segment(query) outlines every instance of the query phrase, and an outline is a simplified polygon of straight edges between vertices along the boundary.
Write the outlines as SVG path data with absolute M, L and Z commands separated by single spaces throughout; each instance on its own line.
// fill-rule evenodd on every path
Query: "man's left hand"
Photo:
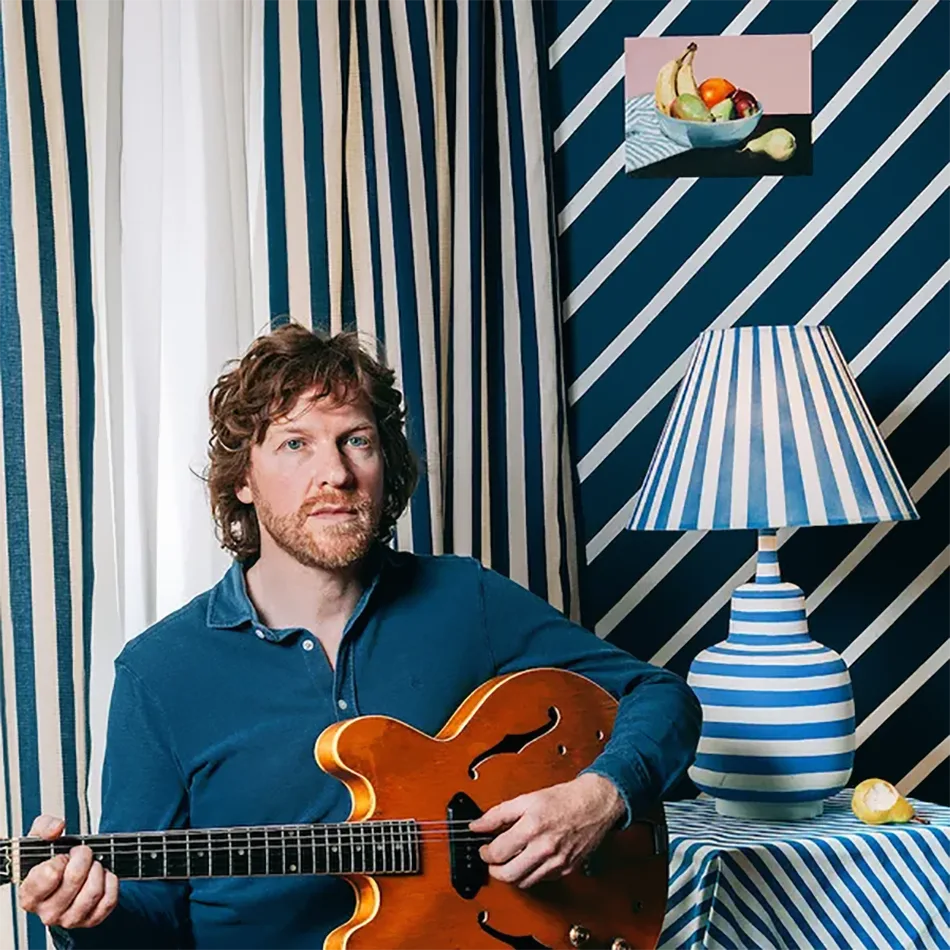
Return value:
M 478 833 L 491 833 L 506 829 L 488 844 L 481 847 L 479 853 L 494 879 L 526 888 L 542 880 L 562 877 L 574 870 L 599 844 L 626 810 L 623 801 L 612 781 L 594 773 L 585 773 L 569 782 L 556 785 L 500 803 L 469 824 L 470 831 Z

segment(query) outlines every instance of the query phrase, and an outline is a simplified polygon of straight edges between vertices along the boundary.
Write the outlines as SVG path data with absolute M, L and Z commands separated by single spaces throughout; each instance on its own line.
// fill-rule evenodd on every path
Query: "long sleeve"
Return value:
M 150 831 L 188 826 L 187 792 L 184 777 L 167 728 L 168 719 L 146 685 L 120 658 L 116 662 L 116 676 L 111 700 L 103 776 L 103 805 L 100 833 Z M 188 918 L 188 883 L 120 880 L 119 905 L 99 927 L 80 929 L 51 928 L 54 944 L 62 950 L 97 950 L 189 947 L 192 943 Z
M 694 694 L 682 678 L 666 670 L 644 663 L 571 621 L 541 599 L 498 573 L 481 568 L 481 577 L 485 631 L 498 675 L 546 665 L 562 668 L 587 676 L 620 701 L 612 735 L 604 750 L 584 772 L 594 772 L 610 779 L 620 792 L 627 809 L 626 823 L 661 798 L 679 779 L 693 759 L 701 725 L 701 708 Z

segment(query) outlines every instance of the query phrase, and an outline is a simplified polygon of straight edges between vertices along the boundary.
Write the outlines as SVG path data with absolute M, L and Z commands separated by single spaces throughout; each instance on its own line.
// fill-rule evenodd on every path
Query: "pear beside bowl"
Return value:
M 680 145 L 693 148 L 725 147 L 737 144 L 753 133 L 762 117 L 763 111 L 760 104 L 759 110 L 751 116 L 723 121 L 707 122 L 685 120 L 666 115 L 657 108 L 657 114 L 662 132 L 670 139 Z

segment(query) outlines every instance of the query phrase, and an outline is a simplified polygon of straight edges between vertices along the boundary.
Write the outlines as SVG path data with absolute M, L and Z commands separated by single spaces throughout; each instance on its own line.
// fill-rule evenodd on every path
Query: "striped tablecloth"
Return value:
M 670 879 L 668 909 L 659 946 L 663 948 L 864 948 L 917 947 L 950 949 L 950 809 L 914 801 L 918 813 L 930 819 L 931 824 L 868 826 L 853 816 L 850 809 L 850 788 L 827 800 L 820 818 L 795 822 L 754 822 L 718 816 L 712 799 L 667 804 L 666 808 L 670 837 Z

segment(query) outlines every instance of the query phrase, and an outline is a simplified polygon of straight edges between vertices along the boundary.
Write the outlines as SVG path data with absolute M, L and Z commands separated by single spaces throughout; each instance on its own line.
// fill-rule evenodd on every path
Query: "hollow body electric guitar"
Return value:
M 572 779 L 595 759 L 609 737 L 618 704 L 606 691 L 580 675 L 545 667 L 495 678 L 473 691 L 435 738 L 386 716 L 363 716 L 329 726 L 318 738 L 314 754 L 320 767 L 346 784 L 353 800 L 347 823 L 248 827 L 63 837 L 52 843 L 29 837 L 0 842 L 0 881 L 19 883 L 35 865 L 80 843 L 90 846 L 96 859 L 122 879 L 173 879 L 227 876 L 329 874 L 347 877 L 357 896 L 353 917 L 326 937 L 325 950 L 460 948 L 642 948 L 656 945 L 664 914 L 667 891 L 667 835 L 661 805 L 623 830 L 612 831 L 576 872 L 523 889 L 494 880 L 477 852 L 488 837 L 468 831 L 468 823 L 501 801 Z

